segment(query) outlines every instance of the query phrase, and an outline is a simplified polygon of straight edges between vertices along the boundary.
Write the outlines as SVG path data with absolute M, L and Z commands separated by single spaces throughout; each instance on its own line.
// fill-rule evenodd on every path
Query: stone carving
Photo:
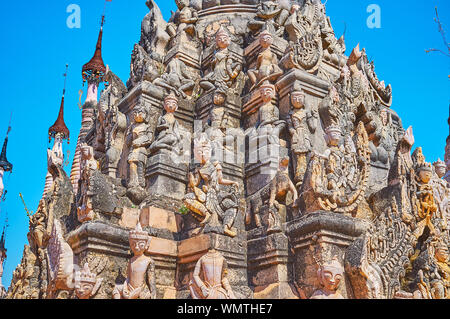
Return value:
M 130 90 L 138 84 L 143 81 L 147 81 L 152 82 L 161 75 L 160 70 L 164 67 L 162 63 L 150 58 L 148 54 L 142 46 L 138 44 L 135 44 L 131 57 L 130 70 L 130 77 L 127 82 L 127 86 L 129 90 Z
M 413 162 L 415 166 L 416 172 L 417 189 L 415 194 L 413 194 L 413 210 L 416 220 L 412 222 L 411 226 L 414 228 L 414 235 L 418 238 L 423 235 L 426 226 L 432 235 L 436 234 L 435 227 L 432 222 L 432 220 L 438 209 L 434 198 L 434 194 L 432 186 L 430 183 L 433 171 L 430 163 L 426 163 L 421 148 L 417 148 L 413 154 Z
M 258 3 L 257 10 L 257 19 L 249 22 L 249 28 L 253 31 L 257 31 L 261 29 L 267 30 L 273 34 L 280 37 L 283 36 L 284 30 L 284 26 L 289 15 L 289 8 L 282 4 L 277 0 L 275 1 L 262 1 Z
M 238 212 L 239 200 L 239 183 L 223 178 L 222 167 L 219 162 L 211 162 L 211 144 L 206 134 L 203 133 L 194 140 L 194 157 L 200 164 L 200 168 L 197 168 L 194 173 L 189 173 L 189 191 L 185 196 L 183 201 L 187 208 L 192 212 L 194 217 L 198 220 L 202 226 L 207 225 L 214 228 L 221 228 L 224 234 L 234 238 L 237 234 L 233 228 L 234 221 Z M 225 189 L 220 186 L 232 186 Z M 201 188 L 199 187 L 201 183 L 203 184 Z
M 165 98 L 164 103 L 164 107 L 166 114 L 160 117 L 158 121 L 158 125 L 156 131 L 157 136 L 155 140 L 150 147 L 150 153 L 156 153 L 162 150 L 166 150 L 176 155 L 180 155 L 181 151 L 182 133 L 178 122 L 176 119 L 174 114 L 178 108 L 178 99 L 172 94 Z
M 312 150 L 312 136 L 316 131 L 319 119 L 319 116 L 317 110 L 313 109 L 310 104 L 306 103 L 304 91 L 299 87 L 293 87 L 291 94 L 291 99 L 292 109 L 287 120 L 289 130 L 291 137 L 291 146 L 294 157 L 294 162 L 295 176 L 294 180 L 298 189 L 302 185 L 307 166 L 307 159 L 308 155 Z
M 355 106 L 346 99 L 345 94 L 341 94 L 336 86 L 332 85 L 327 96 L 322 101 L 319 106 L 319 110 L 321 118 L 325 127 L 338 126 L 342 128 L 343 135 L 350 134 L 354 131 L 356 118 L 355 113 L 356 111 Z
M 251 69 L 247 72 L 250 79 L 253 84 L 253 88 L 249 90 L 251 90 L 255 87 L 259 87 L 263 82 L 268 81 L 274 83 L 283 73 L 283 72 L 278 65 L 278 60 L 275 54 L 271 52 L 271 47 L 273 43 L 273 37 L 271 33 L 266 30 L 261 33 L 259 37 L 259 43 L 262 48 L 262 52 L 258 56 L 256 69 Z
M 279 168 L 277 173 L 270 183 L 255 194 L 251 196 L 248 201 L 249 204 L 247 209 L 246 222 L 248 226 L 252 221 L 252 215 L 255 221 L 256 227 L 260 227 L 262 226 L 260 214 L 259 216 L 260 210 L 263 205 L 268 205 L 269 211 L 269 223 L 267 231 L 268 233 L 281 232 L 281 223 L 279 211 L 280 211 L 280 202 L 283 202 L 286 206 L 286 199 L 289 192 L 292 194 L 293 200 L 293 205 L 295 208 L 298 197 L 298 192 L 289 175 L 289 157 L 286 157 L 280 160 Z
M 219 161 L 233 161 L 235 157 L 234 147 L 236 138 L 244 138 L 244 132 L 240 129 L 234 128 L 229 124 L 231 120 L 230 116 L 224 107 L 216 107 L 211 109 L 210 116 L 211 120 L 209 125 L 205 128 L 205 132 L 209 138 L 212 148 L 212 159 Z
M 142 23 L 141 32 L 141 38 L 140 45 L 150 54 L 152 59 L 156 60 L 162 63 L 166 52 L 167 45 L 170 40 L 170 35 L 166 32 L 167 28 L 167 23 L 164 19 L 162 14 L 158 6 L 154 0 L 147 0 L 146 3 L 150 11 L 145 17 Z
M 345 268 L 353 287 L 356 287 L 355 298 L 372 299 L 392 299 L 401 287 L 401 279 L 405 274 L 405 267 L 410 263 L 409 258 L 413 253 L 413 236 L 407 225 L 402 220 L 401 216 L 402 212 L 396 203 L 397 199 L 393 197 L 389 206 L 378 217 L 371 226 L 366 234 L 353 243 L 346 252 L 346 264 Z
M 272 100 L 275 96 L 276 91 L 274 85 L 269 83 L 265 83 L 260 86 L 260 94 L 262 99 L 263 105 L 259 109 L 259 124 L 256 130 L 256 133 L 260 140 L 263 139 L 267 141 L 266 143 L 270 144 L 279 145 L 279 139 L 282 132 L 286 127 L 286 123 L 284 120 L 280 120 L 280 116 L 278 107 L 272 103 Z
M 60 290 L 73 290 L 74 269 L 73 262 L 73 252 L 71 248 L 64 238 L 62 228 L 59 220 L 55 219 L 53 223 L 53 227 L 48 245 L 48 256 L 47 254 L 49 269 L 49 296 L 54 296 Z
M 104 111 L 118 104 L 123 97 L 127 94 L 127 89 L 119 77 L 110 70 L 109 66 L 107 66 L 105 76 L 106 87 L 101 96 L 99 103 L 101 110 Z
M 128 264 L 126 281 L 121 285 L 116 285 L 113 292 L 113 299 L 156 299 L 155 272 L 155 264 L 152 258 L 145 254 L 149 247 L 151 238 L 147 232 L 143 231 L 139 222 L 135 230 L 130 231 L 129 236 L 130 247 L 133 253 L 133 256 Z
M 438 217 L 442 220 L 441 225 L 442 229 L 447 230 L 449 229 L 450 217 L 450 208 L 449 204 L 450 196 L 450 188 L 447 181 L 443 179 L 446 173 L 446 163 L 438 159 L 433 165 L 434 169 L 433 186 L 435 200 L 438 206 Z
M 87 264 L 86 262 L 82 270 L 75 273 L 75 292 L 78 299 L 89 299 L 95 295 L 98 291 L 102 283 L 103 279 L 101 278 L 97 279 L 97 276 L 90 271 L 88 262 Z
M 82 157 L 81 166 L 81 189 L 80 204 L 77 209 L 78 220 L 82 223 L 93 220 L 95 214 L 92 209 L 92 202 L 91 197 L 93 194 L 90 183 L 90 180 L 92 175 L 92 171 L 98 170 L 98 162 L 94 158 L 94 153 L 93 149 L 94 148 L 82 143 L 81 150 Z
M 42 198 L 34 215 L 29 214 L 29 230 L 28 239 L 31 245 L 33 250 L 43 249 L 47 247 L 48 242 L 51 236 L 51 229 L 48 229 L 48 218 L 49 220 L 48 212 L 48 208 L 47 203 Z
M 289 35 L 290 44 L 282 60 L 282 63 L 287 70 L 294 68 L 304 70 L 310 73 L 315 73 L 319 67 L 323 57 L 323 48 L 320 25 L 314 16 L 309 18 L 306 12 L 309 8 L 309 1 L 307 1 L 301 13 L 298 6 L 293 7 L 290 15 L 286 24 L 286 29 Z
M 187 98 L 186 92 L 192 92 L 195 85 L 194 78 L 193 74 L 188 71 L 186 66 L 179 58 L 175 57 L 167 65 L 165 73 L 161 75 L 161 77 L 154 80 L 153 84 L 165 88 L 165 89 L 174 93 L 178 96 L 182 96 L 183 98 Z
M 47 150 L 47 164 L 48 170 L 46 178 L 46 181 L 43 194 L 46 195 L 50 191 L 54 181 L 52 176 L 49 171 L 52 165 L 57 165 L 62 166 L 64 161 L 64 155 L 62 145 L 63 134 L 57 132 L 52 150 Z M 0 174 L 4 175 L 1 168 L 0 167 Z M 2 197 L 0 195 L 0 200 Z
M 230 36 L 225 28 L 221 27 L 215 36 L 217 51 L 215 51 L 211 65 L 211 69 L 208 74 L 203 77 L 200 82 L 201 88 L 206 92 L 214 90 L 226 94 L 233 84 L 235 79 L 236 79 L 242 70 L 242 66 L 240 63 L 233 60 L 228 49 L 231 42 Z
M 337 257 L 334 257 L 331 262 L 320 265 L 317 275 L 322 288 L 313 293 L 310 299 L 344 299 L 342 295 L 338 291 L 339 286 L 341 282 L 344 278 L 344 268 L 338 260 Z
M 148 110 L 142 105 L 138 105 L 133 112 L 133 119 L 134 123 L 129 127 L 127 134 L 127 139 L 130 146 L 130 153 L 128 157 L 129 169 L 129 182 L 128 184 L 129 188 L 139 188 L 144 189 L 145 185 L 144 170 L 146 166 L 148 153 L 147 152 L 147 147 L 151 146 L 152 139 L 152 135 L 149 131 L 148 118 Z
M 450 187 L 442 178 L 446 174 L 443 162 L 434 162 L 434 171 L 418 148 L 411 157 L 414 138 L 411 127 L 405 132 L 400 118 L 392 108 L 392 87 L 377 78 L 374 65 L 358 44 L 347 58 L 344 36 L 337 40 L 323 4 L 317 0 L 176 0 L 178 9 L 166 24 L 155 0 L 147 0 L 150 11 L 143 20 L 140 41 L 133 48 L 127 87 L 100 60 L 100 44 L 94 59 L 82 73 L 90 83 L 73 168 L 72 184 L 62 168 L 64 159 L 59 137 L 55 132 L 55 146 L 48 154 L 48 191 L 39 204 L 36 214 L 30 213 L 29 247 L 25 247 L 21 264 L 16 269 L 7 298 L 115 298 L 119 299 L 178 298 L 189 289 L 193 298 L 260 298 L 295 298 L 295 285 L 300 298 L 367 298 L 428 299 L 449 298 L 449 210 Z M 98 104 L 96 97 L 99 82 L 106 80 L 107 84 Z M 195 162 L 191 163 L 191 133 L 194 137 Z M 85 267 L 75 273 L 74 261 Z M 0 180 L 7 168 L 0 166 Z M 199 260 L 192 279 L 193 263 Z M 225 257 L 230 264 L 228 279 Z M 245 217 L 240 215 L 247 202 Z M 197 120 L 207 127 L 199 129 Z M 450 169 L 450 154 L 445 158 Z
M 219 252 L 214 249 L 210 249 L 207 254 L 200 258 L 196 265 L 193 275 L 193 279 L 191 280 L 189 286 L 192 299 L 236 299 L 228 280 L 227 276 L 228 268 L 226 260 Z
M 184 32 L 192 37 L 195 36 L 196 32 L 195 24 L 197 23 L 198 19 L 198 13 L 195 9 L 190 6 L 190 0 L 175 0 L 176 4 L 178 8 L 177 16 L 177 20 L 178 26 L 175 24 L 169 24 L 167 29 L 168 33 L 172 38 L 178 35 L 180 35 Z
M 106 111 L 105 118 L 106 152 L 105 160 L 106 170 L 109 176 L 113 178 L 117 178 L 117 170 L 124 145 L 125 141 L 125 136 L 127 129 L 127 121 L 126 117 L 123 113 L 118 110 L 117 106 L 112 106 Z
M 304 207 L 307 211 L 311 212 L 319 210 L 331 211 L 355 215 L 359 204 L 363 201 L 369 175 L 370 155 L 369 142 L 368 137 L 363 124 L 360 121 L 353 141 L 349 135 L 344 138 L 344 145 L 340 145 L 341 141 L 341 128 L 333 126 L 326 129 L 328 149 L 324 155 L 313 154 L 308 167 L 308 173 L 305 180 L 303 197 Z

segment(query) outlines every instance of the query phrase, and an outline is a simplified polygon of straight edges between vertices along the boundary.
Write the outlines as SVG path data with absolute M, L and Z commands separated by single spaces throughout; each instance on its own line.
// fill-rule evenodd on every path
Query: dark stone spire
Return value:
M 4 227 L 0 241 L 0 256 L 3 255 L 5 259 L 6 258 L 6 254 L 7 250 L 5 246 L 5 229 Z
M 13 165 L 7 160 L 6 151 L 7 151 L 8 135 L 11 129 L 11 127 L 9 127 L 8 130 L 8 132 L 4 141 L 4 142 L 1 154 L 0 155 L 0 167 L 2 167 L 3 168 L 5 172 L 11 172 L 13 168 Z
M 88 63 L 84 65 L 82 69 L 82 73 L 83 81 L 86 82 L 95 81 L 99 83 L 103 81 L 104 76 L 106 72 L 106 68 L 103 61 L 102 56 L 102 42 L 103 28 L 105 17 L 103 14 L 102 19 L 101 26 L 99 34 L 95 52 L 93 57 Z
M 56 134 L 60 133 L 63 135 L 63 139 L 69 139 L 70 137 L 70 133 L 64 121 L 64 104 L 66 85 L 67 73 L 68 65 L 66 65 L 66 73 L 64 74 L 65 80 L 62 98 L 58 117 L 54 124 L 50 127 L 48 132 L 49 134 L 49 139 L 53 138 L 57 135 Z

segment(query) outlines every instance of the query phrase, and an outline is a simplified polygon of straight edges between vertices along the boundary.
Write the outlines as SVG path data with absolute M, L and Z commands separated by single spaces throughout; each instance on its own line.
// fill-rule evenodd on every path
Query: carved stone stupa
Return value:
M 446 174 L 444 162 L 428 163 L 419 147 L 413 154 L 414 138 L 412 128 L 405 130 L 392 105 L 392 87 L 379 80 L 365 50 L 358 46 L 346 54 L 345 38 L 336 38 L 324 4 L 314 0 L 296 1 L 232 0 L 176 1 L 178 9 L 166 22 L 155 0 L 147 0 L 148 13 L 142 22 L 141 37 L 131 55 L 130 78 L 124 83 L 101 60 L 102 25 L 94 58 L 83 69 L 83 77 L 88 83 L 88 97 L 82 108 L 82 122 L 71 177 L 67 176 L 55 155 L 48 165 L 54 186 L 44 196 L 35 214 L 30 214 L 29 245 L 25 247 L 22 261 L 14 273 L 6 298 L 187 299 L 338 299 L 449 298 L 449 185 L 442 179 Z M 101 81 L 107 82 L 97 101 L 97 89 Z M 74 277 L 78 283 L 74 287 L 68 284 Z

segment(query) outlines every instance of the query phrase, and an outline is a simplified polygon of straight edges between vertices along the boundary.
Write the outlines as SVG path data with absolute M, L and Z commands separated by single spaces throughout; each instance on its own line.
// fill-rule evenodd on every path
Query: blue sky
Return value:
M 35 211 L 42 194 L 46 172 L 46 150 L 49 145 L 47 131 L 56 119 L 60 103 L 65 65 L 69 62 L 65 115 L 66 123 L 71 133 L 71 143 L 63 145 L 72 159 L 81 121 L 81 113 L 78 107 L 78 91 L 82 88 L 81 67 L 93 56 L 104 0 L 43 0 L 39 1 L 1 1 L 0 28 L 3 48 L 0 52 L 0 62 L 3 76 L 1 86 L 2 105 L 0 109 L 0 138 L 2 143 L 12 110 L 13 118 L 7 157 L 14 165 L 14 173 L 4 179 L 8 193 L 6 202 L 0 204 L 0 227 L 8 214 L 10 226 L 7 235 L 8 256 L 3 279 L 4 285 L 8 286 L 14 269 L 21 260 L 23 247 L 27 243 L 28 221 L 19 196 L 21 191 L 29 209 Z M 369 58 L 374 59 L 378 77 L 393 85 L 393 107 L 402 119 L 405 127 L 413 125 L 417 146 L 422 146 L 429 162 L 444 157 L 445 141 L 448 135 L 450 58 L 437 54 L 426 54 L 424 50 L 433 47 L 445 49 L 434 20 L 434 7 L 438 6 L 441 18 L 450 35 L 450 1 L 446 0 L 395 0 L 327 0 L 327 11 L 337 35 L 341 35 L 347 25 L 346 41 L 348 53 L 359 42 L 367 51 Z M 134 43 L 139 41 L 141 20 L 148 11 L 144 0 L 113 0 L 108 6 L 103 42 L 103 59 L 124 82 L 128 80 L 130 56 Z M 81 7 L 81 29 L 69 29 L 66 24 L 67 16 L 66 9 L 72 3 Z M 366 23 L 369 13 L 365 10 L 373 2 L 381 7 L 381 29 L 369 29 Z M 166 19 L 170 18 L 170 10 L 175 10 L 174 0 L 157 0 Z M 70 172 L 71 163 L 65 170 Z

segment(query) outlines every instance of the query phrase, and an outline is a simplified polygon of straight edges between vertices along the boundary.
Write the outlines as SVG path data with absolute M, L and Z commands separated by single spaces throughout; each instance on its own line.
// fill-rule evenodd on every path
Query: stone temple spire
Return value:
M 8 135 L 11 129 L 11 126 L 9 126 L 8 129 L 3 145 L 2 150 L 0 154 L 0 200 L 2 199 L 4 190 L 3 177 L 5 172 L 11 172 L 13 168 L 13 166 L 7 159 L 6 153 L 7 149 L 8 139 Z
M 81 166 L 81 143 L 83 143 L 87 133 L 91 128 L 94 122 L 95 111 L 98 101 L 98 90 L 99 84 L 103 82 L 106 71 L 102 56 L 102 46 L 103 28 L 105 21 L 105 15 L 103 12 L 101 23 L 100 30 L 94 56 L 88 63 L 83 66 L 82 71 L 83 82 L 88 82 L 88 88 L 87 97 L 82 109 L 82 124 L 78 138 L 73 162 L 70 177 L 75 195 L 78 193 L 78 183 L 80 178 Z M 105 0 L 105 8 L 107 3 L 111 0 Z
M 0 299 L 2 299 L 5 297 L 6 293 L 6 291 L 2 284 L 3 268 L 4 261 L 6 260 L 6 253 L 7 251 L 5 247 L 5 231 L 6 227 L 5 225 L 0 241 Z
M 66 71 L 64 74 L 64 87 L 61 102 L 59 113 L 57 119 L 54 124 L 50 127 L 48 132 L 49 136 L 49 141 L 54 138 L 54 143 L 53 147 L 51 151 L 49 150 L 49 156 L 53 155 L 52 159 L 57 159 L 59 163 L 63 164 L 64 158 L 62 146 L 62 141 L 65 139 L 70 140 L 70 134 L 69 130 L 66 125 L 64 119 L 64 103 L 66 88 L 67 72 L 68 66 L 66 63 Z M 47 194 L 53 184 L 53 180 L 52 176 L 48 170 L 47 172 L 43 196 Z
M 83 66 L 82 71 L 83 82 L 88 82 L 88 92 L 86 102 L 97 102 L 97 97 L 98 87 L 101 82 L 103 82 L 105 73 L 106 73 L 106 68 L 103 61 L 102 54 L 102 46 L 103 28 L 105 17 L 103 14 L 97 43 L 94 55 L 92 59 L 87 63 Z

